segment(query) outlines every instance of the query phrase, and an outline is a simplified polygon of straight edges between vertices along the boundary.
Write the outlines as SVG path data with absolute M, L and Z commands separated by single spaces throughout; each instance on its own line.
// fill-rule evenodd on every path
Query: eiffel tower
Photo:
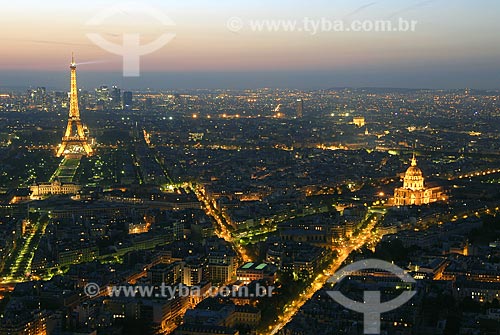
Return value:
M 78 101 L 78 92 L 76 78 L 76 64 L 72 55 L 72 60 L 70 65 L 71 73 L 71 81 L 70 104 L 68 121 L 65 133 L 62 139 L 62 142 L 57 151 L 56 156 L 60 158 L 63 154 L 70 153 L 84 154 L 90 156 L 94 153 L 88 142 L 88 139 L 85 134 L 81 120 Z

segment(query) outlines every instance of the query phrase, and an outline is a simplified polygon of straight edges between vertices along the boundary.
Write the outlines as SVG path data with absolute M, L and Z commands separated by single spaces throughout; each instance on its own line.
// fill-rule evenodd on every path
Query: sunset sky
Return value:
M 71 52 L 75 52 L 79 65 L 79 78 L 82 85 L 118 84 L 132 88 L 191 88 L 204 87 L 239 88 L 272 86 L 276 87 L 321 88 L 340 86 L 414 87 L 431 88 L 500 88 L 500 24 L 498 18 L 500 3 L 494 0 L 438 0 L 434 1 L 356 0 L 255 0 L 251 1 L 223 0 L 141 1 L 149 8 L 169 17 L 176 24 L 168 27 L 142 13 L 126 12 L 113 16 L 101 25 L 91 26 L 85 23 L 117 2 L 113 1 L 20 1 L 3 2 L 0 17 L 2 28 L 0 32 L 0 87 L 24 85 L 45 86 L 64 86 Z M 249 20 L 300 20 L 304 18 L 352 21 L 401 18 L 419 21 L 415 32 L 319 32 L 315 35 L 305 32 L 254 32 L 248 26 Z M 176 37 L 161 49 L 141 57 L 141 77 L 125 79 L 122 75 L 122 57 L 105 51 L 88 39 L 86 33 L 98 33 L 112 43 L 121 44 L 123 33 L 140 33 L 142 41 L 145 45 L 165 32 L 175 33 Z M 238 32 L 232 32 L 227 27 L 228 18 L 239 17 L 246 25 Z

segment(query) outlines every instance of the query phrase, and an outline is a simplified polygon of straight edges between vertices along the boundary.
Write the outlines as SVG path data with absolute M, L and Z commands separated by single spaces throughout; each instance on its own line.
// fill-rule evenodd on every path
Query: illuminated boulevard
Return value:
M 192 190 L 193 189 L 199 201 L 203 204 L 206 214 L 210 217 L 212 217 L 216 224 L 215 232 L 217 236 L 232 244 L 234 249 L 237 253 L 240 259 L 244 262 L 251 261 L 250 257 L 246 254 L 246 250 L 242 247 L 232 235 L 228 228 L 229 225 L 224 217 L 216 207 L 215 200 L 211 199 L 203 187 L 197 186 L 192 186 Z
M 381 237 L 372 232 L 380 217 L 380 213 L 378 214 L 370 210 L 367 215 L 364 222 L 361 226 L 365 227 L 348 241 L 342 243 L 340 247 L 336 250 L 338 254 L 333 263 L 329 265 L 323 274 L 319 274 L 305 291 L 295 300 L 288 303 L 285 307 L 282 314 L 274 325 L 269 326 L 269 331 L 265 334 L 275 334 L 286 325 L 307 301 L 319 290 L 323 287 L 328 280 L 342 265 L 353 251 L 357 250 L 368 244 L 376 242 Z M 246 255 L 243 247 L 236 244 L 236 240 L 229 231 L 227 222 L 219 212 L 216 207 L 215 201 L 211 199 L 202 187 L 193 187 L 199 200 L 203 205 L 207 215 L 213 218 L 217 225 L 216 230 L 217 236 L 233 244 L 234 248 L 243 261 L 250 261 L 250 258 Z
M 329 279 L 342 265 L 352 252 L 368 244 L 375 242 L 380 237 L 372 232 L 378 220 L 378 216 L 375 214 L 370 214 L 365 221 L 366 227 L 359 232 L 359 233 L 337 250 L 338 255 L 333 263 L 325 270 L 323 274 L 318 275 L 307 289 L 295 300 L 288 303 L 285 307 L 283 313 L 279 318 L 275 324 L 270 326 L 269 331 L 265 334 L 275 334 L 288 323 L 306 302 L 319 290 L 326 284 Z
M 48 219 L 46 216 L 42 216 L 32 226 L 25 237 L 22 239 L 22 243 L 18 246 L 16 248 L 12 254 L 11 258 L 12 265 L 5 268 L 9 270 L 2 278 L 1 284 L 16 283 L 23 282 L 29 280 L 28 276 L 30 276 L 31 268 L 31 263 L 39 242 L 44 233 L 48 223 Z

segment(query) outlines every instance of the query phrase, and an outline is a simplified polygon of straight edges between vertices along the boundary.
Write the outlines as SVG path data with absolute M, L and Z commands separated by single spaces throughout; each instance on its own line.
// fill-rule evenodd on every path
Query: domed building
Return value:
M 394 196 L 390 204 L 397 206 L 420 205 L 428 204 L 430 203 L 440 201 L 446 201 L 448 198 L 441 187 L 436 187 L 426 188 L 424 184 L 424 177 L 422 172 L 418 166 L 416 157 L 413 154 L 411 165 L 406 172 L 403 179 L 403 187 L 396 188 L 394 192 Z

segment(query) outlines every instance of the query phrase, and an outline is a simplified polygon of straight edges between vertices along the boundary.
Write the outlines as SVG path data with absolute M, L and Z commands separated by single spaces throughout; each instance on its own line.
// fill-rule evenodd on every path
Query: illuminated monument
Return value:
M 76 78 L 76 64 L 73 57 L 70 67 L 71 71 L 71 83 L 70 102 L 69 115 L 67 127 L 60 146 L 58 148 L 56 156 L 60 157 L 65 154 L 80 154 L 90 156 L 93 154 L 93 150 L 89 144 L 87 136 L 85 135 L 84 128 L 81 121 L 78 100 L 78 92 Z
M 396 206 L 419 205 L 423 205 L 439 201 L 446 201 L 449 199 L 441 187 L 437 187 L 425 188 L 423 173 L 417 165 L 417 161 L 415 155 L 413 155 L 411 165 L 406 172 L 403 181 L 403 187 L 396 188 L 394 192 L 394 197 L 390 200 L 391 204 Z

